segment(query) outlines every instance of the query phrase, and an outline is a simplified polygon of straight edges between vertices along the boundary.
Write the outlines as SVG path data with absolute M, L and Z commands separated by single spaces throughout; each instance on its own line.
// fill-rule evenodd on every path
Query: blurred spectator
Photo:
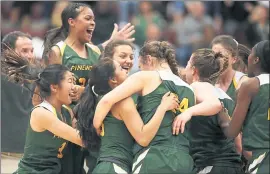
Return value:
M 248 2 L 249 4 L 244 3 L 244 2 L 228 0 L 224 0 L 226 1 L 222 1 L 221 7 L 222 17 L 224 22 L 223 29 L 225 34 L 227 34 L 235 36 L 236 32 L 236 29 L 240 27 L 244 21 L 246 21 L 247 18 L 249 14 L 249 9 L 245 7 L 248 5 L 251 6 L 257 3 L 257 2 L 254 1 Z
M 116 8 L 116 4 L 115 2 L 99 1 L 98 1 L 93 9 L 94 10 L 96 26 L 94 31 L 92 41 L 96 44 L 101 43 L 109 38 L 110 38 L 111 32 L 113 31 L 114 27 L 114 23 L 117 23 L 117 16 L 115 8 Z
M 215 32 L 215 34 L 221 34 L 223 32 L 222 27 L 223 21 L 221 13 L 221 1 L 206 1 L 202 3 L 206 4 L 205 5 L 206 11 L 207 14 L 213 18 L 213 25 Z
M 129 22 L 133 15 L 134 16 L 138 14 L 138 2 L 136 1 L 118 1 L 119 13 L 119 24 L 120 28 Z
M 160 41 L 161 37 L 161 33 L 160 29 L 156 24 L 152 23 L 147 26 L 146 35 L 146 41 L 156 41 L 154 40 Z
M 173 27 L 176 33 L 177 37 L 177 47 L 178 47 L 176 51 L 178 60 L 181 66 L 185 66 L 193 50 L 204 47 L 208 47 L 208 46 L 214 35 L 213 30 L 212 24 L 213 22 L 212 18 L 206 15 L 205 12 L 204 4 L 201 2 L 187 2 L 186 5 L 188 11 L 188 15 L 184 17 L 183 21 L 179 23 L 175 23 Z
M 44 11 L 44 2 L 36 2 L 38 3 L 34 3 L 31 8 L 31 12 L 30 15 L 26 15 L 22 20 L 22 31 L 25 32 L 30 33 L 31 35 L 43 38 L 49 27 L 49 21 L 48 19 L 43 17 Z
M 248 42 L 249 47 L 253 47 L 254 45 L 260 41 L 269 39 L 269 8 L 266 7 L 262 5 L 257 5 L 252 11 L 251 15 L 249 17 L 247 26 L 245 31 L 245 35 Z
M 54 6 L 51 17 L 51 26 L 49 27 L 54 28 L 62 26 L 61 18 L 61 14 L 64 9 L 69 3 L 68 1 L 57 1 L 55 5 Z
M 20 12 L 19 8 L 12 8 L 13 6 L 13 2 L 9 1 L 5 1 L 7 2 L 1 2 L 1 35 L 3 36 L 10 32 L 15 30 L 19 30 L 20 27 L 19 22 L 20 16 Z
M 27 58 L 30 60 L 34 59 L 34 50 L 32 42 L 32 37 L 28 34 L 24 33 L 20 31 L 13 31 L 15 32 L 11 32 L 4 36 L 4 37 L 2 41 L 2 47 L 5 51 L 6 50 L 9 48 L 15 51 L 15 52 L 23 57 Z
M 136 33 L 134 34 L 135 36 L 135 43 L 139 45 L 140 46 L 144 45 L 143 44 L 146 40 L 146 32 L 148 25 L 152 23 L 156 24 L 159 28 L 161 31 L 165 26 L 165 21 L 163 17 L 157 12 L 154 9 L 153 11 L 152 4 L 149 2 L 140 2 L 139 6 L 140 10 L 140 14 L 134 17 L 132 21 L 132 22 L 135 26 Z

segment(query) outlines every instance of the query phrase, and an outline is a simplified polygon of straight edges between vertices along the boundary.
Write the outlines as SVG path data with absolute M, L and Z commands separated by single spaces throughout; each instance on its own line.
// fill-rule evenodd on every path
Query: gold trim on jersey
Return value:
M 60 50 L 61 56 L 62 57 L 63 57 L 65 48 L 66 48 L 66 43 L 62 41 L 59 42 L 55 45 L 58 46 Z
M 95 52 L 100 55 L 101 55 L 101 53 L 100 49 L 96 46 L 89 43 L 87 43 L 85 44 L 89 47 Z

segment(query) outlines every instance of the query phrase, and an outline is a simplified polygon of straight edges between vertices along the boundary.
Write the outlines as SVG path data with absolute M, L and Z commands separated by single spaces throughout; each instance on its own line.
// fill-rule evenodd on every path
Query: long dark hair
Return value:
M 69 3 L 69 5 L 62 11 L 61 16 L 62 25 L 61 27 L 52 29 L 47 32 L 44 39 L 44 51 L 42 57 L 42 58 L 46 60 L 49 52 L 53 45 L 54 45 L 61 41 L 66 39 L 68 35 L 69 31 L 69 26 L 68 19 L 70 18 L 75 19 L 80 13 L 79 8 L 82 7 L 86 7 L 90 8 L 90 6 L 86 4 L 82 3 Z
M 79 131 L 83 141 L 84 145 L 89 149 L 98 148 L 100 144 L 100 138 L 97 134 L 93 125 L 93 119 L 95 111 L 96 106 L 100 98 L 111 90 L 111 88 L 107 82 L 114 76 L 115 68 L 114 61 L 109 58 L 104 58 L 99 60 L 99 62 L 95 65 L 93 67 L 90 72 L 88 84 L 79 101 L 77 105 L 73 109 L 75 117 L 77 118 L 77 128 Z
M 66 67 L 62 65 L 50 65 L 45 68 L 43 64 L 41 63 L 35 62 L 31 62 L 26 58 L 22 57 L 18 54 L 12 49 L 9 48 L 2 52 L 1 59 L 2 68 L 1 66 L 1 72 L 6 75 L 10 78 L 16 79 L 15 82 L 20 84 L 24 84 L 26 82 L 31 83 L 35 83 L 40 90 L 40 94 L 43 99 L 51 95 L 51 90 L 50 85 L 52 84 L 56 84 L 60 85 L 60 83 L 64 78 L 64 74 L 70 70 Z

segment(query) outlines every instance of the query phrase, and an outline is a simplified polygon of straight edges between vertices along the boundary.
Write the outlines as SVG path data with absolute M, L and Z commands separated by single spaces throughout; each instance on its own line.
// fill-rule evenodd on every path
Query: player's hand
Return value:
M 162 98 L 160 106 L 166 111 L 173 110 L 173 109 L 177 109 L 179 106 L 179 101 L 177 97 L 175 97 L 177 96 L 171 93 L 172 92 L 167 92 Z
M 127 24 L 120 30 L 119 29 L 118 25 L 116 24 L 114 24 L 114 29 L 111 35 L 110 39 L 111 41 L 114 40 L 125 40 L 131 42 L 132 42 L 136 39 L 135 38 L 131 38 L 131 36 L 135 33 L 134 26 L 129 23 Z
M 179 133 L 180 130 L 182 134 L 183 133 L 184 133 L 185 126 L 187 122 L 191 119 L 192 115 L 190 112 L 189 113 L 187 109 L 186 111 L 185 111 L 179 115 L 175 117 L 172 127 L 173 127 L 173 135 L 178 135 Z
M 231 119 L 229 115 L 228 111 L 224 106 L 223 102 L 221 102 L 223 108 L 222 109 L 218 114 L 218 116 L 222 123 L 229 123 Z
M 72 101 L 78 101 L 79 100 L 82 93 L 84 89 L 84 88 L 78 85 L 74 85 L 71 91 L 70 98 L 71 96 Z

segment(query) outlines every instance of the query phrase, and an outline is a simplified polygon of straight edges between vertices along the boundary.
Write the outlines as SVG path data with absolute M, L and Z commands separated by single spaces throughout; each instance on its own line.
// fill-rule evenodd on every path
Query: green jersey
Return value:
M 76 78 L 76 84 L 83 86 L 86 86 L 87 82 L 89 78 L 89 72 L 94 64 L 97 63 L 98 60 L 101 53 L 99 48 L 96 46 L 90 44 L 86 44 L 86 46 L 88 54 L 88 58 L 83 58 L 78 55 L 75 51 L 64 42 L 60 40 L 60 42 L 56 44 L 60 49 L 61 54 L 62 58 L 62 64 L 68 67 L 73 74 L 74 72 L 74 74 Z
M 17 171 L 19 174 L 23 173 L 30 174 L 28 173 L 51 174 L 55 174 L 60 173 L 61 167 L 61 162 L 60 160 L 63 156 L 65 152 L 65 148 L 67 145 L 68 141 L 61 138 L 55 135 L 47 130 L 41 132 L 37 132 L 32 129 L 30 123 L 27 132 L 25 146 L 24 150 L 24 154 L 18 165 L 19 167 Z M 55 108 L 47 102 L 45 101 L 35 107 L 42 107 L 48 110 L 54 114 L 60 120 L 67 123 L 69 125 L 71 125 L 71 117 L 69 112 L 66 107 L 62 107 L 61 111 L 62 115 L 56 112 Z
M 191 135 L 190 140 L 191 154 L 195 163 L 195 166 L 199 168 L 209 166 L 231 166 L 236 165 L 240 166 L 240 155 L 237 153 L 234 142 L 234 139 L 228 139 L 224 134 L 218 122 L 218 114 L 211 116 L 195 116 L 191 118 L 190 135 Z M 217 87 L 215 92 L 221 102 L 223 102 L 224 106 L 228 111 L 231 116 L 234 108 L 234 101 L 222 90 Z
M 128 170 L 129 171 L 131 171 L 131 169 L 133 158 L 132 149 L 134 144 L 134 140 L 123 121 L 118 119 L 114 117 L 110 114 L 108 114 L 105 119 L 103 123 L 104 125 L 104 134 L 101 138 L 101 145 L 99 153 L 98 162 L 105 161 L 114 163 Z
M 137 103 L 137 109 L 140 114 L 144 124 L 147 124 L 152 118 L 161 102 L 163 95 L 169 91 L 175 94 L 178 98 L 180 102 L 180 106 L 175 113 L 175 111 L 167 111 L 163 119 L 159 129 L 156 135 L 151 142 L 149 146 L 166 146 L 176 148 L 181 148 L 185 150 L 189 151 L 189 145 L 188 134 L 189 130 L 185 129 L 186 131 L 182 134 L 176 136 L 172 134 L 172 126 L 175 116 L 181 113 L 186 109 L 194 105 L 195 103 L 195 97 L 192 88 L 187 84 L 179 77 L 175 75 L 171 72 L 165 71 L 159 71 L 160 79 L 161 77 L 162 82 L 154 91 L 144 96 L 138 96 Z M 147 149 L 142 147 L 138 144 L 135 144 L 134 153 L 137 154 L 140 150 Z
M 252 157 L 257 158 L 260 153 L 263 152 L 263 153 L 269 151 L 270 145 L 270 135 L 269 126 L 270 122 L 269 95 L 269 81 L 270 75 L 268 74 L 262 74 L 256 77 L 259 79 L 260 85 L 258 93 L 253 98 L 249 107 L 248 114 L 247 112 L 246 118 L 243 124 L 243 146 L 245 150 L 252 151 Z
M 241 73 L 243 72 L 236 71 L 231 83 L 227 91 L 226 92 L 232 99 L 234 102 L 236 98 L 236 90 L 238 86 L 238 84 L 241 78 L 247 74 Z

